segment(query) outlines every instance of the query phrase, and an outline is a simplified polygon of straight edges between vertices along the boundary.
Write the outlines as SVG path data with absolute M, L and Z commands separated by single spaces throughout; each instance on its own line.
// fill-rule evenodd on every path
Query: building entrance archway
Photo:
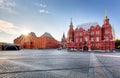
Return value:
M 84 46 L 83 49 L 83 51 L 88 51 L 88 47 L 86 46 Z

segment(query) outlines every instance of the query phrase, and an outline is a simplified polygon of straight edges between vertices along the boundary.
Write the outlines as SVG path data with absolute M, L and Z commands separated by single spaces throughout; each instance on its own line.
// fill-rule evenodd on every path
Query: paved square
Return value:
M 0 51 L 0 78 L 120 78 L 120 58 L 120 54 L 119 52 L 109 53 L 102 53 L 84 52 L 69 52 L 65 50 L 48 49 L 46 50 L 29 50 L 11 51 Z

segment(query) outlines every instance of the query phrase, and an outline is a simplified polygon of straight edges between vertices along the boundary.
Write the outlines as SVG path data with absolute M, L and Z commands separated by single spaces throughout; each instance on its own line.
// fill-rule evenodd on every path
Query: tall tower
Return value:
M 103 21 L 104 25 L 109 25 L 109 18 L 107 16 L 107 10 L 105 10 L 105 17 Z
M 63 36 L 61 40 L 61 46 L 64 50 L 66 47 L 66 41 L 65 34 L 63 32 Z
M 109 19 L 107 15 L 108 14 L 104 14 L 106 15 L 103 21 L 102 32 L 102 39 L 105 43 L 105 50 L 109 50 L 114 49 L 114 41 L 113 43 L 114 39 L 112 32 L 112 27 L 110 23 L 109 24 Z
M 104 25 L 109 25 L 109 19 L 106 15 L 103 21 Z
M 68 33 L 67 38 L 67 43 L 75 42 L 74 41 L 74 31 L 72 21 L 72 17 L 71 20 Z
M 65 36 L 64 32 L 61 40 L 63 42 L 65 42 Z
M 103 40 L 108 41 L 108 40 L 112 40 L 113 39 L 112 32 L 112 27 L 110 23 L 109 24 L 109 19 L 107 15 L 106 15 L 103 21 L 102 32 L 103 30 L 102 34 L 103 32 Z

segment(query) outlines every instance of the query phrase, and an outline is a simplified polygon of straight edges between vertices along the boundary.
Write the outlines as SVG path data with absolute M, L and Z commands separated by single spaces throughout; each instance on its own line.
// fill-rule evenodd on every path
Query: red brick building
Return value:
M 37 42 L 38 44 L 37 48 L 58 48 L 59 46 L 59 42 L 52 37 L 51 34 L 50 34 L 46 32 L 47 33 L 45 33 L 40 37 L 37 38 Z
M 53 38 L 50 34 L 46 32 L 40 37 L 36 37 L 35 33 L 32 32 L 27 35 L 23 35 L 23 34 L 14 40 L 14 44 L 19 44 L 21 49 L 36 49 L 43 48 L 41 49 L 50 48 L 58 48 L 59 46 L 59 42 Z
M 89 51 L 92 50 L 111 50 L 115 49 L 115 43 L 113 30 L 111 24 L 109 22 L 109 18 L 106 16 L 103 21 L 103 23 L 102 27 L 96 23 L 89 23 L 83 24 L 79 26 L 75 29 L 73 29 L 73 25 L 71 20 L 70 26 L 68 32 L 67 39 L 66 48 L 68 49 L 72 49 L 70 48 L 74 49 L 89 50 Z

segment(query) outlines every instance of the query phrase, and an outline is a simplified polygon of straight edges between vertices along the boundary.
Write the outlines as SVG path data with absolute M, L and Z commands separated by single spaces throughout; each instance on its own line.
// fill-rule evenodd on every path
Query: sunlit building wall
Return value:
M 114 31 L 110 23 L 109 22 L 109 18 L 106 16 L 103 21 L 103 23 L 102 27 L 96 23 L 90 23 L 85 25 L 85 24 L 79 26 L 75 29 L 73 29 L 73 26 L 72 21 L 71 21 L 68 32 L 67 37 L 67 43 L 66 45 L 67 49 L 72 49 L 70 48 L 74 49 L 89 50 L 111 50 L 115 49 L 115 44 Z
M 56 40 L 48 33 L 47 32 L 45 33 L 40 37 L 36 37 L 35 33 L 32 32 L 27 35 L 22 35 L 14 40 L 14 44 L 19 44 L 21 49 L 39 49 L 52 48 L 58 48 L 59 42 Z

